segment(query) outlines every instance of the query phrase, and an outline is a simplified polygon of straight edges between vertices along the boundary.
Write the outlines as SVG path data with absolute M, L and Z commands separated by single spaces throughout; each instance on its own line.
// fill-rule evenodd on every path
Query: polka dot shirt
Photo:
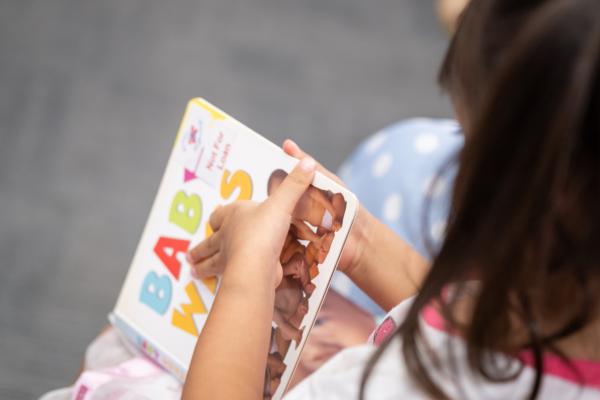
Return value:
M 431 258 L 432 254 L 439 246 L 444 236 L 451 192 L 456 171 L 455 159 L 463 144 L 463 138 L 459 126 L 454 120 L 417 118 L 401 121 L 382 130 L 361 143 L 339 169 L 339 176 L 357 196 L 363 206 L 379 219 L 389 226 L 418 252 L 427 258 Z M 383 316 L 384 312 L 363 293 L 343 274 L 337 272 L 333 282 L 333 287 L 352 301 L 377 316 Z

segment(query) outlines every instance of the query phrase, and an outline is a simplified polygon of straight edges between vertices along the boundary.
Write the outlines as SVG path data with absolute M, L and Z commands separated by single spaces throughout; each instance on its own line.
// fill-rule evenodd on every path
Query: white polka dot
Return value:
M 415 149 L 418 153 L 423 154 L 429 154 L 433 152 L 437 149 L 439 145 L 439 141 L 438 137 L 434 134 L 428 133 L 424 133 L 426 134 L 421 134 L 416 138 L 414 143 Z
M 400 217 L 402 209 L 402 199 L 401 195 L 396 193 L 388 196 L 384 201 L 382 213 L 384 218 L 389 221 L 396 221 Z
M 386 136 L 383 132 L 378 132 L 370 138 L 367 142 L 365 146 L 365 151 L 369 154 L 374 154 L 385 142 L 387 138 L 387 134 Z
M 430 231 L 432 238 L 434 241 L 439 242 L 442 240 L 445 234 L 446 226 L 446 222 L 444 219 L 433 224 Z
M 423 183 L 423 193 L 427 196 L 433 198 L 440 197 L 446 190 L 447 186 L 447 182 L 445 178 L 438 176 L 434 177 L 432 176 L 425 179 Z
M 389 153 L 385 153 L 377 157 L 372 167 L 372 175 L 375 177 L 381 177 L 385 175 L 389 170 L 391 166 L 393 161 L 393 156 Z

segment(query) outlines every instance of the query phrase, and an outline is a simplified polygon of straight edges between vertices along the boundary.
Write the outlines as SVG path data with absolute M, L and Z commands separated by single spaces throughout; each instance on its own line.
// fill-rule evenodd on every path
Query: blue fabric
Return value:
M 360 144 L 340 168 L 338 175 L 357 196 L 362 205 L 376 217 L 388 225 L 417 251 L 429 260 L 432 256 L 426 243 L 431 243 L 433 253 L 443 240 L 453 183 L 456 172 L 456 164 L 452 162 L 463 145 L 463 136 L 455 120 L 418 118 L 402 121 L 390 126 L 375 134 Z M 376 316 L 384 316 L 384 311 L 379 307 L 344 275 L 340 273 L 335 274 L 332 287 L 353 302 Z

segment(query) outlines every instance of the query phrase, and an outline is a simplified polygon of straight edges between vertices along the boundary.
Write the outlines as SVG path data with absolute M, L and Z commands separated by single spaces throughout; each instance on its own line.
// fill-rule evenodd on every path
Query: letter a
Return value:
M 154 252 L 160 259 L 165 266 L 178 281 L 181 268 L 181 264 L 177 258 L 178 253 L 185 253 L 188 249 L 190 241 L 165 237 L 160 237 L 157 242 L 154 248 Z M 165 250 L 170 248 L 170 252 Z

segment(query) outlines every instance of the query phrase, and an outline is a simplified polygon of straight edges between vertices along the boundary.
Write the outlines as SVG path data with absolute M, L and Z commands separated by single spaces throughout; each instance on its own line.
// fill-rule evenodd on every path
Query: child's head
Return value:
M 419 341 L 419 317 L 424 306 L 441 297 L 442 290 L 450 284 L 476 278 L 480 285 L 465 325 L 451 323 L 456 311 L 453 305 L 442 302 L 442 313 L 457 330 L 461 331 L 467 346 L 468 364 L 476 375 L 496 382 L 510 376 L 510 370 L 503 369 L 490 358 L 490 351 L 518 351 L 525 347 L 533 352 L 537 377 L 541 376 L 541 353 L 555 348 L 557 341 L 579 332 L 592 321 L 600 320 L 600 9 L 599 0 L 473 0 L 464 12 L 441 69 L 440 82 L 451 94 L 467 134 L 465 146 L 460 155 L 446 237 L 401 330 L 405 360 L 414 378 L 435 398 L 444 397 L 443 392 L 432 380 L 422 360 Z M 531 389 L 532 397 L 538 392 L 540 381 L 536 380 Z M 468 291 L 458 284 L 457 296 Z
M 479 1 L 471 1 L 460 17 L 457 30 L 451 41 L 439 72 L 438 79 L 440 84 L 449 94 L 454 103 L 457 115 L 467 133 L 471 130 L 469 126 L 472 118 L 480 114 L 487 100 L 490 89 L 501 74 L 495 73 L 506 69 L 512 63 L 519 44 L 524 45 L 524 31 L 533 30 L 533 18 L 536 25 L 546 23 L 558 9 L 565 6 L 568 1 L 528 0 L 501 0 Z M 577 26 L 577 15 L 565 16 L 556 28 L 559 40 L 569 34 L 568 26 Z M 545 58 L 541 62 L 546 65 L 554 63 L 554 58 L 569 56 L 568 49 L 559 50 L 558 54 L 549 49 L 540 49 L 536 55 Z M 583 1 L 574 1 L 584 8 Z M 541 9 L 545 9 L 546 16 L 542 15 Z M 511 102 L 510 98 L 504 101 Z
M 476 113 L 488 84 L 492 70 L 510 46 L 512 37 L 515 33 L 515 20 L 512 30 L 507 27 L 505 21 L 498 15 L 494 15 L 493 2 L 473 1 L 468 5 L 459 18 L 457 29 L 451 40 L 438 75 L 438 80 L 440 84 L 449 94 L 454 105 L 456 114 L 464 130 L 468 131 L 470 116 Z

